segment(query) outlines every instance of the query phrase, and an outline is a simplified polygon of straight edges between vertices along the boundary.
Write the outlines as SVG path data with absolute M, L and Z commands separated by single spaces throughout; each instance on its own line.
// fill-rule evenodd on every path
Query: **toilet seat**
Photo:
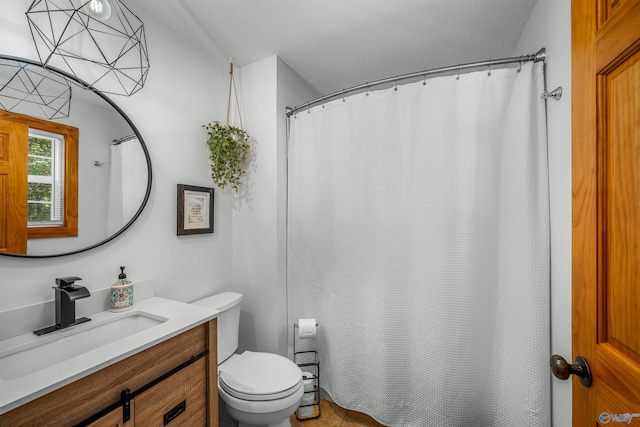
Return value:
M 297 392 L 302 385 L 302 373 L 299 367 L 288 359 L 279 355 L 268 353 L 246 351 L 240 355 L 222 364 L 219 369 L 219 385 L 228 394 L 238 399 L 253 401 L 267 401 L 285 398 Z

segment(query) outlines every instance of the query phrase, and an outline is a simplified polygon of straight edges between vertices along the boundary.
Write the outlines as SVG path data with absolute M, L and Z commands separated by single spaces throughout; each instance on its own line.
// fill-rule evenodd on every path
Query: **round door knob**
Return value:
M 562 357 L 558 355 L 553 355 L 550 359 L 550 365 L 553 375 L 559 379 L 564 380 L 568 379 L 572 375 L 576 375 L 583 386 L 590 387 L 592 383 L 592 376 L 590 368 L 586 360 L 581 356 L 577 356 L 575 359 L 574 364 L 570 364 Z

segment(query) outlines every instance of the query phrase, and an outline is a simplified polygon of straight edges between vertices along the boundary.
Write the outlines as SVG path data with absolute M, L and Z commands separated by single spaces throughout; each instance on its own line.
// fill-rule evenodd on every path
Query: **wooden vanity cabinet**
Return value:
M 205 361 L 201 359 L 146 391 L 134 399 L 135 408 L 132 412 L 137 426 L 162 426 L 166 425 L 178 427 L 206 426 L 206 388 Z
M 52 392 L 0 416 L 0 426 L 74 426 L 79 424 L 94 427 L 168 426 L 173 427 L 218 426 L 217 353 L 217 343 L 216 339 L 217 319 L 206 323 Z M 128 389 L 132 396 L 129 402 L 129 420 L 124 421 L 121 393 Z
M 180 427 L 207 426 L 206 395 L 206 368 L 204 358 L 199 360 L 175 373 L 132 399 L 129 404 L 129 420 L 124 422 L 122 405 L 88 424 L 88 427 L 100 427 L 163 426 Z
M 130 427 L 134 425 L 134 420 L 123 421 L 122 412 L 122 408 L 117 408 L 112 410 L 105 415 L 87 425 L 87 427 Z

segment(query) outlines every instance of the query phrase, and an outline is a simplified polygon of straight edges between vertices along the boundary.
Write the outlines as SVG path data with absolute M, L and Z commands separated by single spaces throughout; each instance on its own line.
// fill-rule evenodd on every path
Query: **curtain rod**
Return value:
M 137 139 L 137 136 L 134 134 L 132 134 L 119 139 L 115 139 L 112 141 L 112 145 L 117 145 L 121 144 L 130 140 Z
M 535 62 L 545 61 L 547 49 L 543 48 L 534 54 L 524 55 L 517 57 L 513 57 L 461 64 L 457 65 L 431 69 L 397 76 L 366 83 L 326 95 L 293 108 L 286 107 L 287 118 L 300 111 L 322 103 L 327 100 L 345 95 L 345 94 L 385 84 L 413 78 L 422 77 L 454 71 L 459 71 L 473 68 L 486 67 L 490 67 L 494 65 L 500 65 L 516 63 Z

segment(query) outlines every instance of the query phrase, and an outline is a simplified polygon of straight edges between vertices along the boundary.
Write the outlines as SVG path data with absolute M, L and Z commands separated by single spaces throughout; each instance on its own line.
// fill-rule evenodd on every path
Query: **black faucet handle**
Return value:
M 57 278 L 56 277 L 55 282 L 58 287 L 63 288 L 73 287 L 74 282 L 77 280 L 83 280 L 79 277 L 73 276 L 65 276 L 67 277 L 63 277 Z

